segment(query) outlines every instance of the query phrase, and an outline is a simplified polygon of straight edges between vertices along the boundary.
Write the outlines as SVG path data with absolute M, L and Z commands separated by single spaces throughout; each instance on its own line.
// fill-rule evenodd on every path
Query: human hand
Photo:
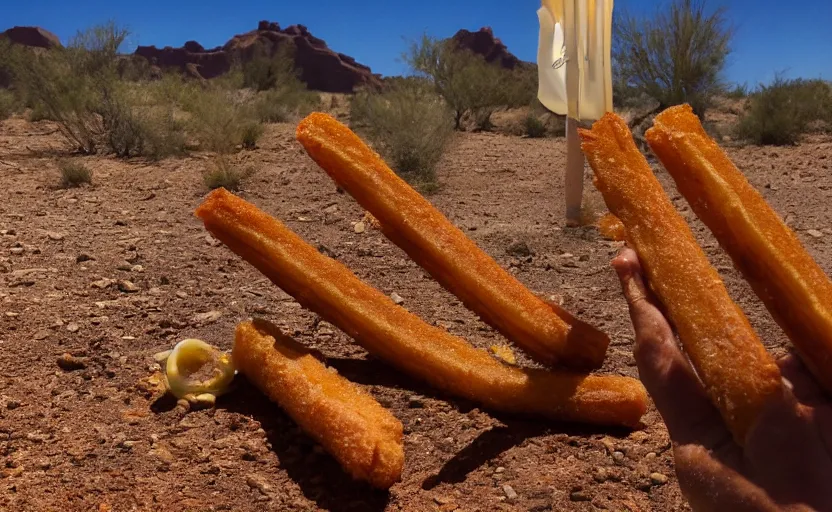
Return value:
M 612 263 L 621 281 L 636 334 L 635 357 L 641 379 L 666 424 L 673 446 L 676 472 L 682 492 L 694 510 L 723 511 L 813 510 L 832 511 L 832 399 L 824 394 L 797 356 L 789 355 L 778 361 L 784 381 L 782 398 L 774 399 L 750 430 L 744 449 L 736 444 L 717 410 L 708 399 L 700 381 L 677 345 L 675 335 L 658 302 L 646 287 L 641 267 L 635 251 L 625 247 Z

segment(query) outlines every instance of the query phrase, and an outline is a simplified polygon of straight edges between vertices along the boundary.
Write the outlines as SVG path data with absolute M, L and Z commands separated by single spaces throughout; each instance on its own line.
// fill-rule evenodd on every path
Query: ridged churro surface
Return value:
M 342 264 L 323 255 L 275 219 L 245 201 L 222 189 L 218 189 L 210 194 L 196 212 L 211 233 L 302 304 L 345 332 L 370 352 L 410 375 L 450 394 L 472 400 L 497 411 L 543 416 L 551 419 L 610 425 L 638 426 L 647 405 L 646 392 L 639 381 L 628 377 L 602 376 L 509 367 L 447 332 L 426 323 L 359 279 Z
M 654 127 L 647 131 L 646 137 L 651 148 L 671 175 L 696 214 L 709 228 L 797 349 L 804 362 L 828 393 L 832 393 L 832 281 L 806 251 L 795 234 L 747 180 L 713 139 L 709 137 L 690 107 L 685 105 L 668 109 L 656 117 Z
M 380 222 L 382 232 L 469 308 L 538 361 L 548 365 L 556 364 L 577 369 L 597 368 L 601 366 L 609 343 L 607 335 L 586 323 L 572 321 L 570 316 L 560 316 L 499 265 L 421 195 L 393 172 L 380 157 L 347 127 L 326 114 L 314 113 L 302 121 L 297 128 L 297 137 L 309 154 L 335 182 L 351 195 Z
M 595 173 L 596 183 L 612 213 L 620 219 L 626 228 L 628 242 L 634 247 L 655 293 L 665 306 L 677 330 L 682 345 L 714 404 L 718 407 L 738 443 L 743 444 L 748 430 L 771 396 L 781 390 L 781 378 L 775 362 L 765 349 L 743 313 L 729 296 L 722 281 L 695 240 L 688 226 L 676 210 L 650 168 L 644 156 L 640 153 L 626 124 L 620 117 L 610 113 L 594 124 L 591 130 L 582 130 L 583 148 Z
M 378 488 L 387 489 L 400 480 L 404 461 L 402 424 L 370 395 L 320 362 L 309 350 L 280 332 L 277 327 L 261 320 L 243 322 L 238 325 L 232 355 L 235 366 L 261 391 L 284 410 L 309 435 L 322 445 L 342 466 L 354 478 L 366 481 Z

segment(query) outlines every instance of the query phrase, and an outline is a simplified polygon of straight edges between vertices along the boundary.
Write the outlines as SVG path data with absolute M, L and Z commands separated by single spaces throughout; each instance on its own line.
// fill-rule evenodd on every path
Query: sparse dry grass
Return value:
M 60 186 L 63 188 L 73 188 L 92 183 L 92 171 L 82 163 L 73 160 L 59 162 L 60 178 Z

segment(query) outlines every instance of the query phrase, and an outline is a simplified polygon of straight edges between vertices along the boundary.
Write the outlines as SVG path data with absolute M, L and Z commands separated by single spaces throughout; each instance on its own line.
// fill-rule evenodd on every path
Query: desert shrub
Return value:
M 290 84 L 276 86 L 272 89 L 258 93 L 254 103 L 254 109 L 259 119 L 263 122 L 287 122 L 298 116 L 304 116 L 320 106 L 320 97 L 317 93 L 307 90 L 304 86 L 300 87 Z
M 46 118 L 56 121 L 62 134 L 75 149 L 84 153 L 94 153 L 101 148 L 103 131 L 102 120 L 99 110 L 106 95 L 111 94 L 117 81 L 116 55 L 127 34 L 124 30 L 111 23 L 79 32 L 66 48 L 37 53 L 25 48 L 15 48 L 9 56 L 12 79 L 16 90 L 35 111 L 35 118 Z
M 17 99 L 11 91 L 3 89 L 0 89 L 0 120 L 5 119 L 9 117 L 18 110 L 19 106 Z
M 740 120 L 737 129 L 739 137 L 758 145 L 786 145 L 798 143 L 801 135 L 809 131 L 813 122 L 825 123 L 827 129 L 832 129 L 832 85 L 822 80 L 786 79 L 778 75 L 771 84 L 760 86 L 749 98 L 748 108 Z
M 89 184 L 92 180 L 92 171 L 82 163 L 69 160 L 71 161 L 61 161 L 59 164 L 60 176 L 61 174 L 60 184 L 62 188 L 68 188 L 79 187 L 84 184 Z
M 663 10 L 658 11 L 651 17 L 642 18 L 625 13 L 616 16 L 614 22 L 613 55 L 615 82 L 619 92 L 626 91 L 634 97 L 640 92 L 658 102 L 661 109 L 678 104 L 689 103 L 700 117 L 712 101 L 714 96 L 724 91 L 723 71 L 730 48 L 733 32 L 728 23 L 725 8 L 706 10 L 706 0 L 674 0 Z
M 437 40 L 426 35 L 418 42 L 414 43 L 404 56 L 405 60 L 418 75 L 427 79 L 452 110 L 455 129 L 461 129 L 463 117 L 470 116 L 478 129 L 487 129 L 490 125 L 491 114 L 499 107 L 521 105 L 526 99 L 528 88 L 518 88 L 513 74 L 494 64 L 489 64 L 481 57 L 469 51 L 460 49 L 450 40 Z
M 258 141 L 262 135 L 264 131 L 262 124 L 255 122 L 249 122 L 248 124 L 244 125 L 242 135 L 242 147 L 246 149 L 255 149 Z
M 436 187 L 436 166 L 453 132 L 453 116 L 444 102 L 430 87 L 417 80 L 391 87 L 383 93 L 361 91 L 354 96 L 351 106 L 351 126 L 368 139 L 385 158 L 396 172 L 415 185 L 425 188 Z
M 267 49 L 261 45 L 256 46 L 252 58 L 242 66 L 242 86 L 259 91 L 265 91 L 290 82 L 300 82 L 301 87 L 306 88 L 300 80 L 294 62 L 295 48 L 293 44 L 281 44 L 276 49 L 273 55 L 269 55 Z
M 750 93 L 749 89 L 747 84 L 743 83 L 744 84 L 737 84 L 726 92 L 726 96 L 731 99 L 744 99 L 748 97 Z
M 204 89 L 199 87 L 193 86 L 184 101 L 184 108 L 190 115 L 188 126 L 190 134 L 198 140 L 201 149 L 221 153 L 230 153 L 243 143 L 244 133 L 255 122 L 251 108 L 232 92 L 217 88 Z
M 241 187 L 243 181 L 252 173 L 252 169 L 241 170 L 236 164 L 221 156 L 213 161 L 211 167 L 204 173 L 203 178 L 206 187 L 212 190 L 218 188 L 224 188 L 230 191 L 238 191 Z
M 529 113 L 526 117 L 524 122 L 526 135 L 531 138 L 541 138 L 546 136 L 546 126 L 535 113 Z

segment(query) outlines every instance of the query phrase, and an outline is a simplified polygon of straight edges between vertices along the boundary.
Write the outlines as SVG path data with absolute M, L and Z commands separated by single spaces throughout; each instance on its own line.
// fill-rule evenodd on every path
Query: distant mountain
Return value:
M 468 50 L 476 54 L 484 57 L 487 62 L 492 63 L 496 63 L 506 69 L 525 68 L 535 66 L 534 63 L 522 61 L 509 51 L 505 45 L 499 39 L 495 37 L 490 27 L 483 27 L 477 31 L 473 32 L 464 29 L 460 30 L 451 38 L 459 48 Z
M 245 63 L 258 54 L 274 55 L 278 48 L 285 44 L 295 44 L 295 67 L 300 70 L 301 78 L 310 89 L 327 92 L 351 92 L 358 86 L 381 87 L 381 77 L 372 73 L 370 68 L 357 62 L 352 57 L 332 51 L 322 39 L 313 36 L 304 25 L 293 25 L 283 29 L 276 23 L 261 20 L 256 30 L 232 37 L 225 45 L 211 49 L 206 49 L 196 41 L 189 41 L 179 48 L 167 47 L 139 46 L 134 54 L 148 60 L 150 64 L 162 68 L 177 68 L 188 74 L 210 79 L 227 73 L 235 61 Z M 33 47 L 48 48 L 60 47 L 61 43 L 57 36 L 39 27 L 14 27 L 0 34 L 15 43 Z

